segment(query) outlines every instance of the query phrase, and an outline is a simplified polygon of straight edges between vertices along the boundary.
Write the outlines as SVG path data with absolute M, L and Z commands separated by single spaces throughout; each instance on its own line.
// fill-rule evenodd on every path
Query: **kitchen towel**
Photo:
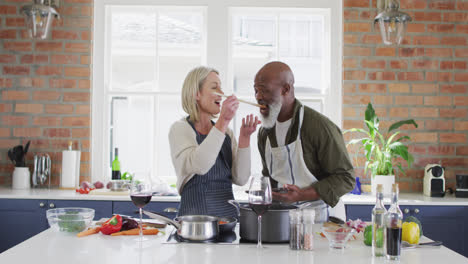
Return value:
M 80 163 L 81 151 L 75 150 L 63 150 L 62 153 L 62 166 L 60 184 L 60 188 L 76 188 L 79 186 L 80 168 Z

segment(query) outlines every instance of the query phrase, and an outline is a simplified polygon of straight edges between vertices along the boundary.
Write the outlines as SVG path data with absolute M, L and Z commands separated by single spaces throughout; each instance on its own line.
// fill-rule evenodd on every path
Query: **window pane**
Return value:
M 307 106 L 317 111 L 318 112 L 323 113 L 323 104 L 321 100 L 301 100 L 302 103 Z
M 257 15 L 233 15 L 232 39 L 233 51 L 233 71 L 234 75 L 233 86 L 235 92 L 245 94 L 253 93 L 253 83 L 256 72 L 266 63 L 276 58 L 276 17 L 272 15 Z
M 130 8 L 114 6 L 110 8 L 111 12 L 111 24 L 107 28 L 111 28 L 111 34 L 109 46 L 111 51 L 109 62 L 111 66 L 111 90 L 126 90 L 130 91 L 139 90 L 151 90 L 155 88 L 156 82 L 156 13 L 145 7 L 134 7 Z
M 323 17 L 318 15 L 281 14 L 280 18 L 279 29 L 279 60 L 286 62 L 294 72 L 296 92 L 313 93 L 320 93 L 323 88 L 322 81 L 322 70 L 324 29 Z
M 170 148 L 168 139 L 168 135 L 170 128 L 173 123 L 187 115 L 182 108 L 181 99 L 179 95 L 175 96 L 168 96 L 163 95 L 159 96 L 157 113 L 158 113 L 156 130 L 157 130 L 156 142 L 157 162 L 155 170 L 158 177 L 165 180 L 167 183 L 172 184 L 176 182 L 176 177 L 170 154 Z
M 204 34 L 203 16 L 201 12 L 165 12 L 159 14 L 158 20 L 159 60 L 159 89 L 162 91 L 180 91 L 186 74 L 193 68 L 200 65 L 202 61 Z
M 113 151 L 115 147 L 119 148 L 119 157 L 122 172 L 149 171 L 152 167 L 152 149 L 154 134 L 153 128 L 154 112 L 153 96 L 124 96 L 120 97 L 111 97 L 111 140 L 109 153 L 112 153 L 110 159 L 110 165 L 113 159 Z

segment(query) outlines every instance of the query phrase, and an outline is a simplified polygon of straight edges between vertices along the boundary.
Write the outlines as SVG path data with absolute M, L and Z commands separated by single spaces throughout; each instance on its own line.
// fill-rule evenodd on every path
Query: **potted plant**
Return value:
M 372 193 L 375 193 L 377 184 L 384 184 L 384 193 L 389 194 L 391 190 L 391 185 L 395 182 L 394 165 L 396 165 L 402 173 L 406 173 L 400 162 L 394 163 L 396 158 L 400 157 L 407 162 L 409 168 L 414 160 L 413 156 L 408 152 L 408 147 L 402 142 L 405 140 L 411 140 L 409 136 L 400 135 L 400 131 L 395 131 L 404 124 L 413 125 L 417 128 L 417 123 L 412 119 L 405 120 L 396 122 L 391 125 L 384 134 L 380 129 L 379 120 L 370 102 L 365 112 L 365 124 L 368 129 L 351 128 L 343 133 L 354 132 L 358 132 L 365 135 L 363 138 L 355 139 L 351 140 L 348 145 L 360 144 L 360 148 L 364 149 L 366 161 L 364 168 L 366 174 L 369 169 L 371 173 L 371 183 Z
M 14 148 L 8 150 L 8 156 L 13 163 L 15 167 L 12 177 L 12 185 L 13 189 L 30 189 L 30 173 L 28 168 L 25 163 L 25 158 L 29 148 L 30 142 L 29 140 L 23 149 L 22 145 L 15 146 Z

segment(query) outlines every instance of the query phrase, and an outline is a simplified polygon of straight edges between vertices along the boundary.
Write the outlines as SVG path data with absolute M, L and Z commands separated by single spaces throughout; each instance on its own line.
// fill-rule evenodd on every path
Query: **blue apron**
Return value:
M 185 185 L 181 193 L 181 201 L 178 213 L 179 216 L 186 215 L 210 215 L 224 217 L 228 216 L 237 218 L 237 214 L 236 209 L 227 201 L 234 199 L 232 187 L 232 155 L 231 138 L 226 134 L 224 142 L 214 164 L 206 174 L 202 175 L 195 174 Z M 196 133 L 197 144 L 201 144 L 207 136 L 198 133 L 193 124 L 187 119 L 187 120 Z

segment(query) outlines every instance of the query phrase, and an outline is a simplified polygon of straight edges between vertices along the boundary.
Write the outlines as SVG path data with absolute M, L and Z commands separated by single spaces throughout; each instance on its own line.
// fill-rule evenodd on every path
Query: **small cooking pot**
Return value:
M 194 241 L 204 241 L 211 240 L 217 238 L 219 231 L 218 218 L 214 216 L 200 215 L 191 215 L 179 216 L 177 222 L 164 216 L 152 212 L 142 211 L 147 215 L 152 218 L 160 220 L 172 225 L 177 229 L 177 235 L 182 238 L 187 240 Z

